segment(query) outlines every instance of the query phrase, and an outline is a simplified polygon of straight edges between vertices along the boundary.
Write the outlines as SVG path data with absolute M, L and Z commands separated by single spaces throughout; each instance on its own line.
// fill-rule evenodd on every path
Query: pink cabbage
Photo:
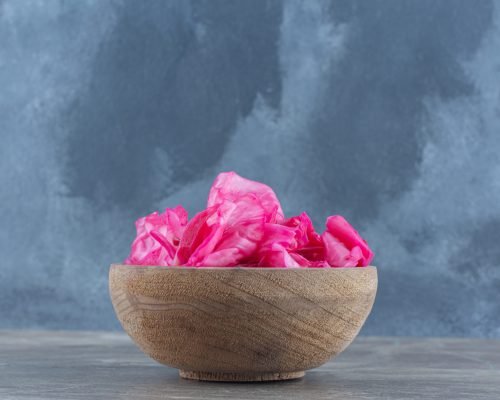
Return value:
M 226 173 L 220 173 L 215 180 L 210 190 L 207 203 L 207 207 L 215 206 L 229 202 L 237 202 L 246 201 L 252 203 L 258 203 L 265 214 L 265 218 L 266 222 L 280 222 L 284 220 L 284 215 L 280 204 L 273 190 L 268 186 L 264 184 L 246 179 L 238 175 L 234 172 L 228 172 Z
M 366 242 L 352 226 L 341 216 L 332 216 L 327 219 L 326 225 L 327 229 L 322 235 L 323 242 L 325 247 L 325 259 L 329 265 L 336 267 L 352 267 L 369 265 L 373 258 L 373 253 Z
M 273 190 L 264 184 L 243 178 L 233 172 L 220 173 L 213 184 L 208 197 L 207 208 L 188 221 L 187 212 L 180 206 L 173 209 L 166 209 L 163 214 L 153 213 L 136 221 L 137 235 L 125 264 L 137 265 L 188 266 L 200 267 L 207 266 L 229 267 L 234 266 L 295 268 L 304 267 L 320 268 L 329 267 L 360 267 L 369 265 L 373 257 L 373 253 L 366 243 L 351 225 L 341 216 L 332 216 L 327 219 L 326 230 L 321 236 L 315 231 L 311 220 L 306 213 L 286 219 L 278 199 Z
M 163 214 L 155 212 L 145 217 L 139 218 L 136 222 L 136 227 L 137 235 L 131 246 L 131 251 L 129 257 L 125 260 L 125 264 L 142 265 L 161 265 L 166 266 L 173 265 L 180 240 L 184 233 L 184 230 L 188 220 L 188 214 L 182 206 L 178 206 L 172 210 L 167 208 Z

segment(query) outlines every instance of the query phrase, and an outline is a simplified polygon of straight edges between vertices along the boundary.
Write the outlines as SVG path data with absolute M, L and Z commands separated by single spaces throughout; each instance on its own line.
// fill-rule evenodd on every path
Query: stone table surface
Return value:
M 304 378 L 294 381 L 263 383 L 211 383 L 179 379 L 177 370 L 163 366 L 149 359 L 138 350 L 127 336 L 121 333 L 89 332 L 0 331 L 0 399 L 117 399 L 317 399 L 500 399 L 500 340 L 413 338 L 386 338 L 360 337 L 343 353 L 322 367 L 309 371 Z

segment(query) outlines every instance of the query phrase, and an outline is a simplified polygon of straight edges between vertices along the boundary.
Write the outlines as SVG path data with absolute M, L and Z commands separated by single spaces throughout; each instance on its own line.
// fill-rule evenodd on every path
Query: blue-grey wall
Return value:
M 378 299 L 363 334 L 414 335 L 500 336 L 500 2 L 462 0 L 280 1 L 42 1 L 2 0 L 0 8 L 0 327 L 118 329 L 107 295 L 107 265 L 125 258 L 134 235 L 134 219 L 147 213 L 182 203 L 193 213 L 203 208 L 210 182 L 219 171 L 232 170 L 274 186 L 288 215 L 307 210 L 320 230 L 327 214 L 342 213 L 362 232 L 376 252 L 380 275 Z

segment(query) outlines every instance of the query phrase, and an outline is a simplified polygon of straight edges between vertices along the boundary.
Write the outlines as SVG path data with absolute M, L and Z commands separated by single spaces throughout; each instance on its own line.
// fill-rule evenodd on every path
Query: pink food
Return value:
M 309 216 L 305 213 L 286 219 L 276 194 L 269 186 L 243 178 L 233 172 L 220 173 L 213 184 L 208 197 L 207 208 L 188 221 L 187 211 L 181 206 L 171 209 L 167 208 L 163 214 L 155 212 L 136 221 L 137 236 L 132 244 L 129 257 L 125 260 L 125 264 L 136 265 L 184 266 L 205 267 L 229 267 L 233 266 L 295 268 L 306 267 L 316 268 L 335 267 L 361 267 L 369 265 L 374 255 L 366 242 L 352 226 L 341 216 L 332 216 L 327 219 L 325 232 L 320 235 L 315 230 Z

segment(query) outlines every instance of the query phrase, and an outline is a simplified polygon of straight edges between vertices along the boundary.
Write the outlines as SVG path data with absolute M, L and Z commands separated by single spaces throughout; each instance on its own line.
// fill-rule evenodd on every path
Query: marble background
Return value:
M 134 235 L 134 219 L 149 212 L 182 203 L 193 213 L 203 208 L 208 188 L 218 171 L 231 170 L 274 186 L 288 215 L 308 210 L 319 230 L 327 214 L 342 213 L 362 232 L 374 249 L 381 279 L 376 306 L 362 333 L 381 335 L 436 335 L 500 337 L 500 1 L 445 0 L 299 1 L 57 1 L 0 0 L 0 328 L 118 329 L 107 294 L 108 264 L 124 259 Z

